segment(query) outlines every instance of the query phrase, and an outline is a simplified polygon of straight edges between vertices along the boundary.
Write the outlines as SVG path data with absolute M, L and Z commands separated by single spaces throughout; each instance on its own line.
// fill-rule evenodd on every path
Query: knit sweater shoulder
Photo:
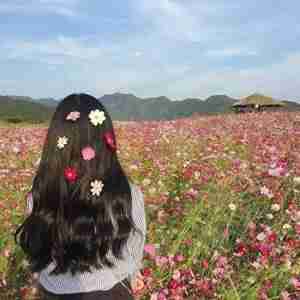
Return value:
M 49 264 L 47 268 L 43 269 L 38 275 L 38 282 L 47 290 L 55 294 L 64 294 L 81 293 L 102 290 L 108 290 L 125 278 L 134 279 L 139 271 L 142 267 L 143 252 L 146 234 L 146 224 L 143 193 L 137 185 L 130 183 L 132 199 L 132 213 L 133 219 L 137 227 L 144 233 L 142 237 L 138 232 L 130 234 L 129 238 L 123 250 L 125 260 L 119 259 L 113 256 L 111 249 L 106 256 L 115 263 L 115 266 L 111 268 L 105 266 L 98 270 L 93 267 L 91 272 L 76 273 L 74 276 L 69 272 L 57 275 L 50 275 L 49 273 L 53 270 L 55 266 L 53 262 Z

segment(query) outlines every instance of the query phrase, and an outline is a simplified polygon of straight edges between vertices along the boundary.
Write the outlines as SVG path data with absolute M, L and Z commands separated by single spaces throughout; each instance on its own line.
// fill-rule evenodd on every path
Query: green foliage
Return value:
M 5 96 L 0 96 L 0 120 L 7 122 L 11 124 L 19 124 L 25 122 L 38 124 L 46 121 L 50 119 L 54 111 L 54 107 L 48 107 L 39 103 L 35 103 L 30 101 L 24 100 L 15 100 Z

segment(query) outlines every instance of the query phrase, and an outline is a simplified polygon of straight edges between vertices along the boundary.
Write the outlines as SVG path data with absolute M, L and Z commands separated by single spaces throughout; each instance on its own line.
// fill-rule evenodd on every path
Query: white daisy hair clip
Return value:
M 104 111 L 101 111 L 97 109 L 96 110 L 92 110 L 89 114 L 89 119 L 90 119 L 92 124 L 95 126 L 97 126 L 99 124 L 101 125 L 104 121 L 106 118 L 104 114 Z
M 91 191 L 92 195 L 96 195 L 99 196 L 104 186 L 103 182 L 100 180 L 93 180 L 95 181 L 91 182 Z
M 59 137 L 57 142 L 57 146 L 59 149 L 63 149 L 64 147 L 68 142 L 68 138 L 65 136 L 61 137 Z

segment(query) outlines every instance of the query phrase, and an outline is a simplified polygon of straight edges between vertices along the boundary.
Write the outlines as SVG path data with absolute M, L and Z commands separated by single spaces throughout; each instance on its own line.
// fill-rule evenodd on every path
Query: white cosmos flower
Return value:
M 276 203 L 272 205 L 271 206 L 271 210 L 275 211 L 276 212 L 280 210 L 280 205 Z
M 104 185 L 101 180 L 96 180 L 92 182 L 91 183 L 91 192 L 94 196 L 95 195 L 99 196 L 102 190 Z
M 95 126 L 97 126 L 99 124 L 101 125 L 104 121 L 106 118 L 104 114 L 104 111 L 101 111 L 97 109 L 92 111 L 89 114 L 89 119 L 90 119 L 92 124 Z
M 288 230 L 292 228 L 293 227 L 289 224 L 287 223 L 282 226 L 283 230 Z
M 228 205 L 230 210 L 235 211 L 236 209 L 236 205 L 232 203 L 231 203 Z
M 298 177 L 294 177 L 293 180 L 295 184 L 300 184 L 300 176 Z
M 150 184 L 151 182 L 152 181 L 148 178 L 145 178 L 142 182 L 143 185 L 146 186 Z
M 256 237 L 257 240 L 262 241 L 266 238 L 266 236 L 264 232 L 260 232 L 262 233 L 259 233 Z
M 59 137 L 57 143 L 57 147 L 60 149 L 64 148 L 64 147 L 68 142 L 68 138 L 65 136 L 61 137 Z
M 266 196 L 271 199 L 273 196 L 272 192 L 265 186 L 264 186 L 260 188 L 260 192 L 261 194 Z

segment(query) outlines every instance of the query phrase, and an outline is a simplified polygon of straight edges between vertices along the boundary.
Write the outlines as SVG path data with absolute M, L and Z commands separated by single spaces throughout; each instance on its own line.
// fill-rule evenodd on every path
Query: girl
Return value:
M 143 250 L 145 241 L 146 227 L 143 195 L 140 188 L 128 179 L 118 160 L 116 152 L 116 141 L 111 118 L 99 100 L 87 94 L 73 94 L 60 101 L 51 121 L 43 148 L 41 159 L 28 199 L 27 207 L 30 213 L 15 234 L 16 243 L 19 243 L 28 258 L 31 271 L 38 274 L 39 289 L 43 299 L 55 300 L 100 299 L 132 299 L 132 284 L 142 266 Z

